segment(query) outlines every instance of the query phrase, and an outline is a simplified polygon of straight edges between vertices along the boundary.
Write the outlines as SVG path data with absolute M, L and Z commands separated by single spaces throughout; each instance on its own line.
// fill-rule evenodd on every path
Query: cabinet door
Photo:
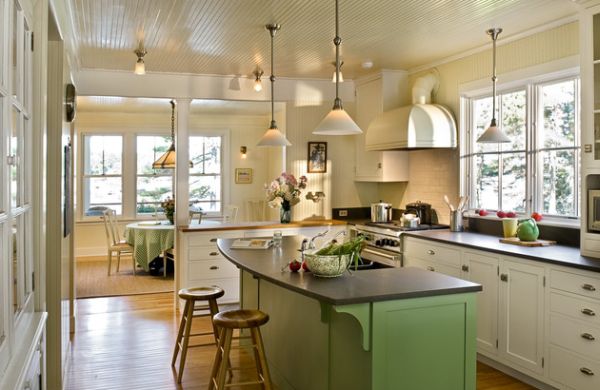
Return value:
M 465 278 L 470 281 L 483 285 L 483 290 L 477 294 L 477 346 L 479 352 L 485 352 L 496 354 L 497 350 L 498 334 L 498 274 L 499 258 L 485 254 L 470 252 L 464 252 Z
M 356 88 L 357 114 L 357 123 L 363 132 L 362 134 L 355 136 L 356 157 L 355 180 L 362 181 L 378 180 L 382 174 L 382 152 L 367 152 L 365 149 L 365 135 L 369 125 L 376 116 L 383 111 L 381 80 L 380 78 L 361 85 Z
M 500 306 L 499 315 L 500 323 L 499 352 L 506 360 L 537 373 L 542 373 L 543 343 L 544 277 L 544 267 L 518 262 L 502 257 L 500 263 Z

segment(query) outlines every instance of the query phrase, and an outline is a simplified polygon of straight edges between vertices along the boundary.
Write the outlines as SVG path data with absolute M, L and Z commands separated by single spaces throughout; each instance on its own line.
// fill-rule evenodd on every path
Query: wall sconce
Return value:
M 242 159 L 246 159 L 247 155 L 247 147 L 245 146 L 241 146 L 240 149 L 241 157 Z
M 264 73 L 263 70 L 257 67 L 257 68 L 253 73 L 253 74 L 255 77 L 254 85 L 254 89 L 256 92 L 260 92 L 262 89 L 262 82 L 261 78 Z
M 305 197 L 307 200 L 311 200 L 315 203 L 317 203 L 323 199 L 325 198 L 325 196 L 324 192 L 320 191 L 316 191 L 313 195 L 313 192 L 308 192 Z

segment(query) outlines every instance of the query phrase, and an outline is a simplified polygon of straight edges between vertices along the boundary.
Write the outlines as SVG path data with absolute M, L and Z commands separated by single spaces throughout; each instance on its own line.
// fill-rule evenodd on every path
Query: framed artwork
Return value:
M 238 184 L 251 184 L 253 179 L 253 172 L 252 168 L 236 168 L 235 171 L 235 183 Z
M 307 160 L 308 164 L 307 171 L 309 173 L 327 173 L 327 142 L 308 142 L 308 155 Z

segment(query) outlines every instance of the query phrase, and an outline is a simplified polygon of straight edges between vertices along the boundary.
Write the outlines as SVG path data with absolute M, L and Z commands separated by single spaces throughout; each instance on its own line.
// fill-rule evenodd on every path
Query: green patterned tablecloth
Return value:
M 133 246 L 133 255 L 136 261 L 145 271 L 149 271 L 149 263 L 154 259 L 160 255 L 163 251 L 173 247 L 174 243 L 174 225 L 171 225 L 164 221 L 158 225 L 150 225 L 151 222 L 138 222 L 127 225 L 125 234 L 127 243 Z

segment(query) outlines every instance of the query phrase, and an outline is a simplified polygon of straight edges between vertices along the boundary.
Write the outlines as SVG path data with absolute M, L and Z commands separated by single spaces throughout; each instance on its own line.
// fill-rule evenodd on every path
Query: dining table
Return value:
M 168 221 L 141 221 L 128 224 L 125 232 L 126 242 L 133 247 L 133 256 L 137 264 L 143 268 L 147 273 L 149 270 L 149 263 L 160 255 L 166 250 L 174 247 L 175 226 Z

